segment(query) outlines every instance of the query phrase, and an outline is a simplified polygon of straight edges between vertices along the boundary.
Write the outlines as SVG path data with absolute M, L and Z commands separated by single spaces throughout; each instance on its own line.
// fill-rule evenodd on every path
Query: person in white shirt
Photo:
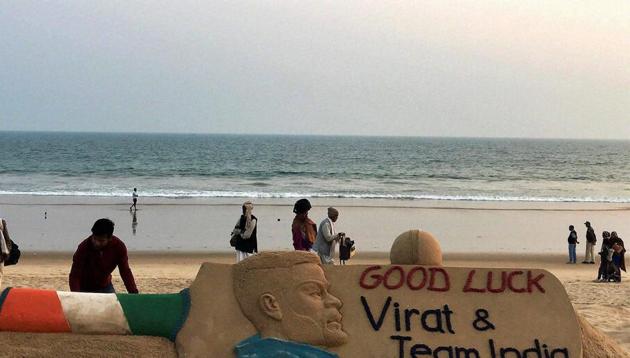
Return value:
M 132 204 L 129 209 L 130 213 L 132 210 L 132 208 L 135 212 L 137 209 L 137 205 L 138 197 L 137 188 L 134 188 L 132 194 Z
M 334 264 L 334 260 L 335 244 L 346 234 L 342 233 L 336 233 L 335 230 L 334 224 L 337 220 L 339 216 L 338 210 L 332 207 L 328 207 L 328 216 L 320 223 L 315 242 L 312 249 L 317 252 L 321 260 L 322 264 Z

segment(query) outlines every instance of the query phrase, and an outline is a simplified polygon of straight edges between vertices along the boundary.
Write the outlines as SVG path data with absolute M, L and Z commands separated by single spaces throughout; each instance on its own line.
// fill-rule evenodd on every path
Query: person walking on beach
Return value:
M 116 293 L 112 283 L 112 278 L 111 274 L 117 266 L 126 288 L 129 293 L 138 293 L 133 274 L 129 266 L 126 246 L 120 239 L 113 235 L 114 224 L 110 219 L 103 218 L 97 220 L 91 229 L 92 235 L 80 243 L 74 254 L 72 266 L 69 277 L 70 290 L 74 292 Z
M 342 233 L 336 233 L 335 230 L 334 224 L 337 220 L 339 216 L 338 210 L 330 206 L 327 210 L 327 218 L 321 221 L 317 233 L 315 242 L 312 249 L 317 252 L 321 260 L 322 264 L 334 264 L 334 260 L 335 244 L 346 234 Z
M 1 246 L 0 255 L 0 286 L 1 288 L 3 275 L 5 261 L 9 256 L 11 249 L 12 241 L 10 240 L 10 236 L 8 230 L 6 221 L 3 217 L 0 221 L 0 248 Z
M 587 243 L 586 244 L 585 256 L 583 264 L 594 264 L 594 248 L 596 244 L 597 240 L 595 232 L 589 221 L 587 221 L 584 223 L 587 229 L 586 236 Z
M 574 225 L 570 225 L 569 228 L 570 233 L 568 237 L 568 241 L 569 259 L 568 264 L 575 264 L 576 262 L 576 245 L 580 243 L 579 242 L 577 237 L 577 233 L 574 229 Z
M 242 214 L 236 223 L 233 233 L 233 235 L 236 234 L 236 240 L 235 244 L 236 254 L 236 262 L 238 263 L 251 255 L 258 252 L 257 247 L 257 218 L 252 214 L 253 208 L 253 203 L 247 200 L 242 206 Z
M 138 197 L 137 188 L 134 188 L 132 194 L 132 204 L 129 209 L 129 211 L 132 211 L 132 208 L 135 212 L 137 209 L 137 205 Z
M 613 250 L 612 262 L 614 267 L 613 281 L 617 282 L 621 282 L 621 270 L 626 271 L 624 255 L 626 251 L 625 246 L 623 240 L 619 237 L 615 231 L 611 232 L 610 244 Z
M 317 235 L 317 229 L 316 225 L 308 216 L 308 212 L 312 207 L 310 203 L 307 199 L 299 199 L 294 205 L 293 211 L 296 215 L 292 223 L 292 233 L 293 245 L 295 250 L 310 251 Z

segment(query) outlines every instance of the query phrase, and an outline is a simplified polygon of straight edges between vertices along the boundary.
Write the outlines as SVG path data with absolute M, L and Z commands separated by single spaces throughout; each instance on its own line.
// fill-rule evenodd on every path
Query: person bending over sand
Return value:
M 70 291 L 81 292 L 108 293 L 115 293 L 111 274 L 117 266 L 128 293 L 138 293 L 133 274 L 129 266 L 126 246 L 120 239 L 113 235 L 114 224 L 111 220 L 104 218 L 96 221 L 91 229 L 92 235 L 80 243 L 73 257 L 73 262 L 69 278 Z

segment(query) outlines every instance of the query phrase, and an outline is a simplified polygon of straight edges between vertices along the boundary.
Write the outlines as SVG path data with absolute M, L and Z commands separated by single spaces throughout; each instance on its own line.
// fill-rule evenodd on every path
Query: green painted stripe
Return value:
M 189 296 L 185 291 L 175 294 L 116 294 L 121 305 L 131 330 L 134 335 L 144 335 L 165 337 L 174 341 L 176 334 L 179 329 L 188 312 L 189 303 Z

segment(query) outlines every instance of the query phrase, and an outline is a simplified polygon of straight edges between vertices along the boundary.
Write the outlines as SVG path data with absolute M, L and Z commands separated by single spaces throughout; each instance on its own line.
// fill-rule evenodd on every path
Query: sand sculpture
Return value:
M 320 347 L 335 347 L 344 344 L 349 336 L 342 329 L 341 301 L 328 292 L 329 283 L 325 276 L 318 257 L 310 253 L 301 251 L 280 253 L 274 252 L 259 254 L 234 266 L 233 274 L 234 294 L 242 312 L 256 329 L 257 333 L 236 344 L 235 350 L 238 357 L 258 357 L 262 356 L 275 357 L 283 354 L 299 356 L 335 357 Z
M 158 335 L 174 339 L 179 357 L 272 357 L 282 354 L 293 357 L 433 357 L 547 358 L 582 357 L 580 326 L 562 284 L 548 271 L 531 269 L 442 268 L 438 242 L 428 233 L 410 230 L 397 238 L 391 253 L 392 265 L 321 266 L 316 255 L 304 252 L 265 252 L 234 265 L 204 263 L 190 289 L 174 295 L 75 294 L 41 290 L 13 289 L 3 291 L 0 313 L 0 330 Z M 55 305 L 55 314 L 39 316 L 28 313 L 34 305 L 44 305 L 43 295 Z M 86 320 L 86 316 L 103 318 Z M 172 312 L 169 319 L 163 312 Z

